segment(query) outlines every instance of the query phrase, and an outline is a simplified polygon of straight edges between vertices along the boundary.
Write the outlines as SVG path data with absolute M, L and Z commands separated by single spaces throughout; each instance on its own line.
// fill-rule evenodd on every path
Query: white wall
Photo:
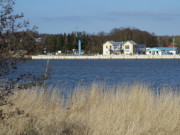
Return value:
M 103 46 L 103 55 L 109 55 L 109 51 L 108 46 L 104 45 Z

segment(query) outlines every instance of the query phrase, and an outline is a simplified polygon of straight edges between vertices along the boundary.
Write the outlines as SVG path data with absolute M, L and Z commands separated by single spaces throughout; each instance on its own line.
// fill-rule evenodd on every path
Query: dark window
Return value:
M 126 48 L 124 49 L 129 49 L 129 45 L 128 45 L 124 47 Z

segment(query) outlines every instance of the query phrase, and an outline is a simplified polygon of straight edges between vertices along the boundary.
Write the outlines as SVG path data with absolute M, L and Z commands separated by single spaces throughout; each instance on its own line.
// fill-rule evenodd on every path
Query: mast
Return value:
M 79 32 L 78 37 L 79 35 L 78 44 L 79 56 L 81 56 L 81 34 Z
M 77 26 L 76 28 L 76 37 L 78 37 L 78 55 L 81 56 L 81 33 L 77 31 Z

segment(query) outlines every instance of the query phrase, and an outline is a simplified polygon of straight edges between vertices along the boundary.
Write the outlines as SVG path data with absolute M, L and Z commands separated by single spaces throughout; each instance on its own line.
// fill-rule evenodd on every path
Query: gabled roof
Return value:
M 131 40 L 128 41 L 124 42 L 126 43 L 129 42 L 134 45 L 138 44 Z
M 121 46 L 125 43 L 123 42 L 124 41 L 120 42 L 108 41 L 106 41 L 110 43 L 115 47 L 120 45 Z
M 108 41 L 106 43 L 108 42 L 112 44 L 114 47 L 121 46 L 128 42 L 132 44 L 133 45 L 138 45 L 143 46 L 145 44 L 138 44 L 135 42 L 131 40 L 125 42 L 124 41 L 120 42 Z

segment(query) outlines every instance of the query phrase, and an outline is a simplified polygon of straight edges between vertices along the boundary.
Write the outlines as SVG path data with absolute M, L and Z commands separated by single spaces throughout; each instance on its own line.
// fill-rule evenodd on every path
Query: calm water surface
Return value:
M 106 84 L 114 85 L 124 83 L 142 82 L 146 84 L 150 84 L 154 88 L 165 86 L 171 86 L 179 88 L 180 82 L 180 60 L 49 60 L 49 66 L 51 69 L 52 74 L 50 79 L 47 81 L 49 85 L 53 86 L 57 86 L 66 89 L 71 89 L 78 85 L 78 84 L 83 85 L 91 85 L 92 82 L 106 82 Z M 33 60 L 27 62 L 20 65 L 17 73 L 26 72 L 32 72 L 35 74 L 45 73 L 46 66 L 47 60 Z

